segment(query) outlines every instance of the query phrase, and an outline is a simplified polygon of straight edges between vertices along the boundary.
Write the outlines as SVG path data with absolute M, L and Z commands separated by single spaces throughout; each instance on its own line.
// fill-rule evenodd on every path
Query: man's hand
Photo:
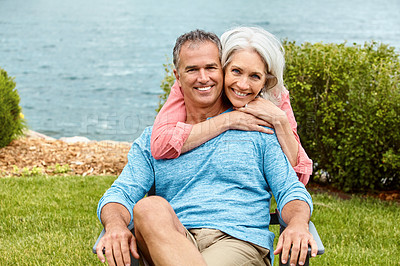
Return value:
M 300 224 L 294 224 L 288 226 L 282 233 L 279 238 L 277 246 L 274 252 L 274 256 L 281 253 L 281 259 L 284 264 L 287 262 L 290 250 L 291 249 L 290 265 L 296 265 L 298 260 L 299 265 L 304 265 L 308 251 L 308 246 L 311 245 L 311 253 L 312 257 L 316 256 L 318 248 L 316 242 L 313 238 L 312 234 L 308 231 L 308 225 Z
M 136 239 L 126 226 L 114 226 L 107 229 L 106 232 L 99 242 L 96 249 L 97 255 L 100 261 L 104 263 L 105 262 L 105 258 L 103 253 L 103 249 L 105 249 L 105 254 L 109 265 L 131 265 L 130 252 L 138 260 L 139 256 L 136 243 Z
M 310 210 L 307 203 L 299 200 L 294 200 L 287 203 L 282 210 L 282 218 L 287 223 L 287 227 L 282 233 L 279 238 L 277 246 L 274 252 L 274 256 L 281 253 L 281 260 L 283 264 L 287 263 L 290 251 L 291 249 L 290 260 L 290 265 L 295 265 L 299 262 L 299 265 L 304 265 L 308 251 L 308 246 L 311 246 L 311 256 L 315 257 L 318 250 L 317 244 L 309 230 L 308 222 L 310 215 Z
M 104 263 L 105 259 L 103 252 L 104 248 L 108 264 L 113 266 L 116 265 L 130 265 L 131 261 L 130 256 L 130 252 L 137 260 L 139 257 L 136 241 L 136 239 L 127 227 L 130 220 L 130 215 L 127 209 L 123 205 L 116 203 L 108 203 L 101 209 L 101 220 L 104 226 L 106 232 L 97 245 L 96 252 L 100 261 Z

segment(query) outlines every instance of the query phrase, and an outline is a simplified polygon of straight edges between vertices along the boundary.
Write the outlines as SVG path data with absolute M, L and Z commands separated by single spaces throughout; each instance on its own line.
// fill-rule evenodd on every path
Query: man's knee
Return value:
M 143 236 L 147 235 L 148 236 L 167 237 L 171 232 L 176 231 L 182 234 L 186 235 L 185 230 L 182 224 L 181 224 L 172 207 L 164 198 L 157 196 L 152 196 L 144 198 L 138 202 L 135 206 L 133 211 L 135 230 Z
M 170 226 L 174 229 L 177 218 L 171 205 L 164 198 L 157 196 L 152 196 L 141 199 L 135 206 L 133 211 L 133 215 L 135 228 L 140 230 L 147 229 L 151 231 L 157 230 L 158 231 L 162 228 L 166 229 Z
M 158 218 L 163 215 L 169 215 L 171 207 L 167 201 L 161 197 L 157 196 L 149 196 L 151 197 L 146 197 L 138 201 L 135 205 L 133 212 L 135 224 L 144 221 L 148 222 L 149 221 L 154 221 L 156 217 L 157 218 Z

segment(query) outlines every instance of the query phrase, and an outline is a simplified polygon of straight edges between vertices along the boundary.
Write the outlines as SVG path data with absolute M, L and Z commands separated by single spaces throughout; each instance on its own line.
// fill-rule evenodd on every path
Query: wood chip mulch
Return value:
M 126 142 L 104 141 L 99 141 L 79 142 L 69 143 L 62 140 L 53 139 L 39 133 L 31 131 L 24 137 L 13 141 L 7 146 L 0 149 L 0 178 L 6 176 L 14 176 L 31 175 L 37 168 L 42 174 L 53 175 L 79 175 L 83 176 L 90 175 L 119 175 L 127 162 L 127 157 L 131 144 Z M 308 189 L 317 192 L 326 192 L 334 194 L 344 199 L 350 199 L 352 195 L 333 188 L 310 183 L 307 185 Z M 394 201 L 400 203 L 400 191 L 376 191 L 365 195 L 379 198 L 385 201 Z
M 35 138 L 27 136 L 13 141 L 7 146 L 0 149 L 0 176 L 19 176 L 36 171 L 49 175 L 58 175 L 62 174 L 73 175 L 119 175 L 127 162 L 127 155 L 130 148 L 131 144 L 111 141 L 101 141 L 97 142 L 93 141 L 87 142 L 67 143 L 60 140 L 41 138 Z

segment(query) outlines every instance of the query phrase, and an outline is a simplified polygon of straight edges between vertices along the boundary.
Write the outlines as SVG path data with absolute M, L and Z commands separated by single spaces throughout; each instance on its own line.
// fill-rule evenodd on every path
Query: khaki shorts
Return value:
M 209 266 L 232 266 L 236 265 L 240 266 L 255 265 L 271 265 L 269 257 L 269 250 L 245 241 L 237 239 L 216 229 L 210 229 L 204 228 L 202 229 L 195 229 L 187 230 L 187 237 L 198 249 Z
M 272 266 L 269 258 L 269 250 L 248 242 L 237 239 L 216 229 L 201 228 L 203 229 L 194 229 L 186 230 L 186 236 L 189 241 L 195 245 L 205 260 L 208 266 L 248 266 L 252 265 L 261 266 Z M 140 266 L 148 266 L 149 264 L 144 260 L 141 254 L 139 261 Z

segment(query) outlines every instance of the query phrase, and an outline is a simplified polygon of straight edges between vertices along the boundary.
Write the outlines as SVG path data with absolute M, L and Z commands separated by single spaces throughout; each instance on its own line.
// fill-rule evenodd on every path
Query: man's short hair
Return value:
M 179 37 L 178 38 L 173 49 L 173 62 L 176 69 L 178 69 L 180 61 L 180 52 L 182 47 L 186 42 L 199 43 L 203 43 L 208 41 L 214 43 L 217 47 L 219 51 L 219 56 L 220 60 L 221 58 L 222 49 L 220 40 L 217 35 L 211 32 L 207 32 L 203 30 L 202 30 L 197 29 L 190 32 L 184 34 Z

